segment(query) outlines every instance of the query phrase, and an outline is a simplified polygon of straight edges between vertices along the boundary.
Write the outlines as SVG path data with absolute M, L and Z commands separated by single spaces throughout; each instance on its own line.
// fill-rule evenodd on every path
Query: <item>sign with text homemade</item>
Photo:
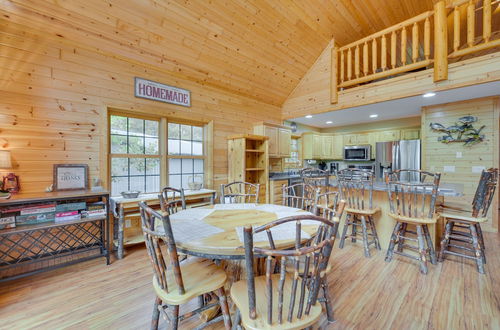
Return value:
M 141 98 L 164 102 L 189 107 L 191 106 L 190 97 L 190 91 L 183 89 L 155 82 L 141 78 L 135 77 L 135 96 Z

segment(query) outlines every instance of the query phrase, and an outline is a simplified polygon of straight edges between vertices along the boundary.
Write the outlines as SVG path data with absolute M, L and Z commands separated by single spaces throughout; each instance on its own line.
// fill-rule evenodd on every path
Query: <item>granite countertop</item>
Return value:
M 452 197 L 459 197 L 463 195 L 463 191 L 464 189 L 463 184 L 444 183 L 440 183 L 439 192 L 439 196 Z M 278 174 L 268 178 L 272 181 L 281 180 L 286 180 L 291 179 L 300 178 L 300 174 Z M 385 182 L 378 181 L 374 183 L 374 191 L 387 191 L 387 187 Z M 331 179 L 330 186 L 337 187 L 337 182 Z

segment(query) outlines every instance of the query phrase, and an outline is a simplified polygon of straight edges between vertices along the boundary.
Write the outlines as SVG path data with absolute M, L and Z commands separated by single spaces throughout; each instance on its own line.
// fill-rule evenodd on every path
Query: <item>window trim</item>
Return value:
M 204 188 L 212 189 L 213 172 L 213 150 L 209 148 L 213 148 L 213 121 L 207 122 L 192 120 L 188 120 L 166 116 L 146 115 L 137 112 L 116 110 L 113 108 L 108 108 L 107 114 L 108 128 L 106 140 L 107 142 L 107 173 L 108 187 L 111 194 L 111 168 L 112 158 L 160 158 L 160 189 L 167 186 L 169 177 L 168 164 L 170 158 L 185 159 L 204 159 L 203 179 Z M 111 153 L 111 116 L 121 116 L 147 120 L 159 121 L 159 153 L 156 155 L 140 154 L 115 154 Z M 203 155 L 168 155 L 168 123 L 173 123 L 186 125 L 203 127 Z

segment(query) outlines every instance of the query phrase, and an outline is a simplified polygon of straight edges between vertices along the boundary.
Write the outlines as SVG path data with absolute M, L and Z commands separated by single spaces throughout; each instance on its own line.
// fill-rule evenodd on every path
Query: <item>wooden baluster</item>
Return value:
M 457 51 L 459 49 L 460 45 L 460 13 L 459 8 L 458 6 L 454 8 L 454 32 L 453 47 L 454 51 Z
M 344 52 L 342 49 L 340 52 L 340 82 L 343 83 L 345 78 L 345 59 Z
M 352 78 L 352 53 L 351 48 L 349 48 L 347 54 L 347 81 L 350 81 Z
M 360 74 L 360 54 L 359 45 L 357 45 L 355 49 L 355 65 L 354 63 L 355 74 L 356 78 L 359 78 Z
M 424 55 L 426 60 L 429 60 L 430 56 L 430 46 L 431 40 L 430 38 L 431 34 L 430 21 L 428 17 L 425 19 L 424 28 Z
M 330 103 L 333 104 L 337 103 L 338 99 L 338 75 L 337 77 L 338 71 L 338 61 L 337 57 L 338 53 L 338 48 L 334 46 L 332 49 L 331 54 L 331 72 L 330 93 Z
M 407 59 L 407 32 L 406 27 L 404 27 L 402 28 L 401 37 L 401 58 L 402 66 L 404 66 L 408 63 L 406 63 Z
M 448 48 L 447 44 L 448 40 L 447 31 L 447 21 L 446 4 L 444 0 L 440 0 L 434 4 L 434 45 L 434 82 L 445 80 L 448 78 Z
M 415 63 L 416 63 L 419 57 L 419 42 L 418 29 L 418 25 L 416 22 L 413 24 L 412 31 L 412 62 Z
M 491 36 L 491 28 L 492 24 L 491 19 L 492 14 L 491 9 L 491 0 L 483 0 L 483 38 L 485 43 L 489 42 L 489 40 Z
M 363 73 L 365 76 L 368 75 L 368 44 L 366 41 L 363 46 Z
M 377 59 L 377 43 L 376 39 L 373 39 L 372 42 L 372 73 L 376 73 L 377 71 L 378 60 Z
M 386 37 L 384 34 L 381 38 L 381 67 L 383 71 L 387 70 L 387 42 Z
M 397 57 L 396 50 L 396 33 L 394 30 L 391 34 L 391 67 L 394 69 L 396 66 L 396 55 Z
M 475 27 L 475 5 L 473 1 L 471 0 L 468 5 L 467 8 L 467 43 L 470 48 L 474 45 Z

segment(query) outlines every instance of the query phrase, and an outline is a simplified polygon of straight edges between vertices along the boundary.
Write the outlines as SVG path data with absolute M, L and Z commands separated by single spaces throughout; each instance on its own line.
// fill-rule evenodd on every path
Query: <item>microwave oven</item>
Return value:
M 360 145 L 358 146 L 344 146 L 344 150 L 343 159 L 353 161 L 353 160 L 358 161 L 366 161 L 371 159 L 371 146 L 369 145 Z

